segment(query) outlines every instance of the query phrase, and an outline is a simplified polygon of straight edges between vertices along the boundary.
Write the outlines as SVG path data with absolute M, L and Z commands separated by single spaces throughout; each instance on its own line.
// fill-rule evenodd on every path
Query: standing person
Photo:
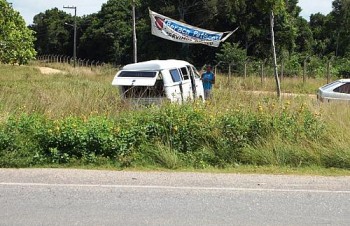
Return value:
M 206 68 L 206 72 L 203 73 L 201 77 L 203 83 L 204 93 L 205 99 L 211 99 L 212 95 L 212 88 L 214 83 L 215 85 L 215 76 L 213 72 L 212 73 L 212 69 L 211 65 L 207 65 Z

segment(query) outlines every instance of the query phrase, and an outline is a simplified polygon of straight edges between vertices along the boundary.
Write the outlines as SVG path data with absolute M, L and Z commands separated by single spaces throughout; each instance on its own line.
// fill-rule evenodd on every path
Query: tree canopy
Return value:
M 13 10 L 12 6 L 5 0 L 0 0 L 0 62 L 4 63 L 19 64 L 26 64 L 29 60 L 34 59 L 36 53 L 34 47 L 33 43 L 34 39 L 34 32 L 26 27 L 25 21 L 22 17 L 17 11 Z
M 301 9 L 298 5 L 298 0 L 257 0 L 188 0 L 184 1 L 176 0 L 145 0 L 136 2 L 138 49 L 138 60 L 178 58 L 189 60 L 196 65 L 202 65 L 209 62 L 214 63 L 219 61 L 236 59 L 245 51 L 244 56 L 258 60 L 270 58 L 271 54 L 270 21 L 270 11 L 274 12 L 275 16 L 274 25 L 277 55 L 281 58 L 289 57 L 291 60 L 293 55 L 304 56 L 314 55 L 319 57 L 328 56 L 346 57 L 350 55 L 350 0 L 333 0 L 333 11 L 327 15 L 317 14 L 311 15 L 309 22 L 300 16 Z M 132 31 L 131 0 L 111 0 L 103 4 L 100 11 L 94 14 L 78 18 L 78 57 L 88 59 L 121 64 L 126 64 L 132 62 Z M 218 48 L 199 45 L 184 45 L 159 38 L 151 35 L 148 8 L 154 11 L 195 26 L 218 31 L 228 31 L 239 27 L 238 31 L 225 42 L 229 43 Z M 59 54 L 72 55 L 73 29 L 64 23 L 72 23 L 72 16 L 59 9 L 51 9 L 39 14 L 34 17 L 34 23 L 31 27 L 36 33 L 35 47 L 39 54 Z M 234 57 L 231 53 L 225 56 L 232 49 L 240 55 Z

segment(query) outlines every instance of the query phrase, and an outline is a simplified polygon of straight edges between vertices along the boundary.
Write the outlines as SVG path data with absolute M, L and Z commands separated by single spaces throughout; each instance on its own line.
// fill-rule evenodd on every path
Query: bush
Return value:
M 313 114 L 303 106 L 297 109 L 290 109 L 288 104 L 282 106 L 271 113 L 268 108 L 259 105 L 257 111 L 251 110 L 233 110 L 220 114 L 207 111 L 205 105 L 197 104 L 191 104 L 180 106 L 170 104 L 162 107 L 152 107 L 134 112 L 127 112 L 116 119 L 98 116 L 82 117 L 72 116 L 55 120 L 36 114 L 23 114 L 17 117 L 13 116 L 0 125 L 0 153 L 1 157 L 0 167 L 13 167 L 49 164 L 93 164 L 101 161 L 126 166 L 150 165 L 174 169 L 183 166 L 202 168 L 209 166 L 222 167 L 239 163 L 263 165 L 287 165 L 291 166 L 308 165 L 319 163 L 318 159 L 322 159 L 322 164 L 328 167 L 348 167 L 350 163 L 345 159 L 338 165 L 339 155 L 328 153 L 325 157 L 321 151 L 307 151 L 312 143 L 325 137 L 324 125 L 317 115 Z M 280 145 L 293 143 L 293 145 Z

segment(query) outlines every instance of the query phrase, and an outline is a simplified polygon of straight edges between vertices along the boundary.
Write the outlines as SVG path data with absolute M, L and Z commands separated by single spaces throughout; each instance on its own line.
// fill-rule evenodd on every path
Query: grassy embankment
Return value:
M 172 105 L 135 109 L 122 103 L 118 98 L 118 91 L 110 85 L 115 71 L 107 68 L 92 69 L 75 69 L 62 65 L 49 65 L 52 67 L 63 70 L 65 74 L 42 75 L 38 69 L 33 66 L 16 66 L 0 65 L 0 167 L 19 167 L 60 166 L 117 168 L 121 167 L 155 169 L 194 169 L 252 172 L 277 172 L 288 173 L 298 171 L 322 172 L 348 174 L 350 167 L 349 111 L 348 104 L 344 103 L 318 104 L 314 97 L 305 96 L 293 97 L 284 97 L 280 102 L 272 95 L 246 92 L 252 90 L 274 91 L 274 78 L 267 78 L 262 85 L 259 77 L 252 76 L 246 79 L 234 77 L 228 82 L 226 77 L 218 76 L 214 99 L 206 104 L 195 103 L 182 106 Z M 310 79 L 303 85 L 301 79 L 285 78 L 282 83 L 283 92 L 315 94 L 316 89 L 326 81 L 322 79 Z

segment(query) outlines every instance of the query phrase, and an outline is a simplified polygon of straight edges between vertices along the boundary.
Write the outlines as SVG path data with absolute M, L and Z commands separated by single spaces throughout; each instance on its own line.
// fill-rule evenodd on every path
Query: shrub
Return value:
M 263 106 L 258 105 L 258 111 L 250 110 L 236 110 L 228 111 L 223 114 L 208 111 L 205 105 L 197 104 L 188 104 L 180 106 L 171 104 L 161 107 L 152 107 L 137 111 L 126 112 L 116 119 L 98 116 L 80 117 L 74 116 L 64 117 L 60 119 L 51 119 L 39 114 L 23 114 L 17 117 L 12 116 L 0 126 L 0 155 L 7 158 L 0 163 L 2 167 L 19 166 L 28 166 L 38 164 L 64 164 L 79 163 L 93 164 L 99 161 L 117 162 L 121 166 L 152 165 L 174 169 L 183 166 L 201 168 L 209 166 L 223 167 L 238 163 L 265 165 L 270 164 L 295 166 L 313 164 L 319 159 L 315 153 L 307 152 L 308 148 L 303 146 L 324 137 L 324 125 L 317 115 L 313 114 L 302 106 L 297 109 L 290 109 L 288 105 L 282 106 L 272 112 L 264 111 Z M 288 146 L 279 145 L 270 147 L 267 143 L 276 141 L 290 143 L 294 142 L 295 146 Z M 323 159 L 326 166 L 331 165 L 327 159 L 333 159 L 338 156 Z M 343 161 L 342 167 L 346 166 L 347 161 Z

